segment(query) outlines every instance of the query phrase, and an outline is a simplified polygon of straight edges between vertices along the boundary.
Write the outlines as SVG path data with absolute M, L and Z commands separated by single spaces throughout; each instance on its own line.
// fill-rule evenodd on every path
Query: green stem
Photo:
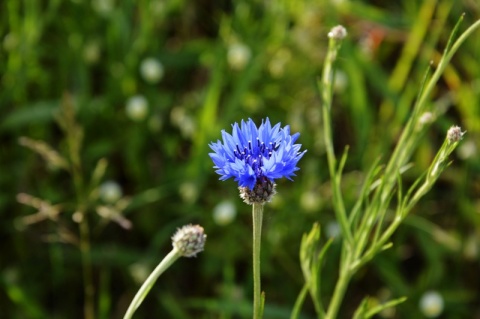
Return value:
M 133 314 L 143 301 L 146 296 L 153 286 L 156 281 L 160 275 L 174 263 L 181 255 L 178 250 L 174 248 L 159 264 L 149 276 L 138 291 L 135 296 L 128 308 L 126 313 L 123 319 L 128 319 L 132 318 Z
M 83 215 L 79 225 L 80 229 L 80 246 L 82 266 L 83 277 L 84 283 L 84 319 L 91 319 L 95 318 L 94 301 L 94 289 L 92 273 L 92 266 L 90 252 L 90 235 L 88 222 L 86 216 L 82 213 Z
M 253 319 L 258 319 L 262 318 L 263 307 L 261 295 L 261 289 L 260 258 L 261 240 L 261 236 L 263 213 L 263 204 L 254 203 L 252 206 L 253 232 L 253 269 L 254 291 L 253 314 Z
M 341 177 L 337 169 L 337 161 L 333 145 L 333 139 L 331 114 L 334 74 L 334 65 L 340 44 L 336 39 L 330 39 L 328 51 L 323 70 L 321 83 L 317 83 L 321 93 L 322 103 L 325 149 L 326 149 L 329 171 L 332 183 L 333 199 L 333 203 L 336 216 L 342 231 L 342 234 L 348 243 L 352 245 L 352 236 L 348 221 L 346 210 L 345 208 L 341 191 Z
M 349 267 L 351 263 L 349 257 L 345 257 L 349 260 L 345 260 L 345 262 L 342 262 L 343 267 L 340 271 L 339 279 L 337 281 L 335 288 L 334 293 L 331 300 L 329 304 L 328 310 L 326 314 L 325 319 L 332 319 L 336 318 L 348 286 L 352 273 Z M 345 249 L 345 243 L 344 246 Z

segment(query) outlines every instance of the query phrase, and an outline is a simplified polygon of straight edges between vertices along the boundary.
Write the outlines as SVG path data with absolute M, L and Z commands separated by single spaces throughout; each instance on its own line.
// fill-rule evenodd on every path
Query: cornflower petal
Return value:
M 246 187 L 253 190 L 256 185 L 267 181 L 273 184 L 275 179 L 285 177 L 291 180 L 298 168 L 297 164 L 307 150 L 300 152 L 301 144 L 294 144 L 299 137 L 300 133 L 290 134 L 290 126 L 283 127 L 278 123 L 272 127 L 270 121 L 267 117 L 258 128 L 251 119 L 232 124 L 232 135 L 222 129 L 222 141 L 213 142 L 209 144 L 213 152 L 209 154 L 213 162 L 216 173 L 220 175 L 220 181 L 232 178 L 238 183 L 239 187 Z

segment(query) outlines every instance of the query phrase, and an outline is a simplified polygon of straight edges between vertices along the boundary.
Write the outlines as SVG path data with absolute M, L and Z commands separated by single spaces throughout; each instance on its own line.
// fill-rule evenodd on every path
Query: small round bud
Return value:
M 127 115 L 131 120 L 136 121 L 142 121 L 147 116 L 148 110 L 148 103 L 145 97 L 141 95 L 137 95 L 132 97 L 127 101 L 126 107 L 126 111 Z
M 113 203 L 119 200 L 122 196 L 122 190 L 120 186 L 117 182 L 113 181 L 107 181 L 100 185 L 99 190 L 99 197 L 105 202 L 109 203 Z
M 443 311 L 444 305 L 444 301 L 442 296 L 438 292 L 434 291 L 426 291 L 422 296 L 420 300 L 419 305 L 421 311 L 426 317 L 430 318 L 434 318 L 439 316 Z
M 252 55 L 250 49 L 247 45 L 240 43 L 236 43 L 231 45 L 228 49 L 227 58 L 228 63 L 232 69 L 237 70 L 242 70 L 247 64 L 250 60 Z
M 239 187 L 240 195 L 244 202 L 250 205 L 255 204 L 263 204 L 271 201 L 272 197 L 276 194 L 276 189 L 275 191 L 276 184 L 275 184 L 266 178 L 262 178 L 257 180 L 253 190 L 247 187 Z
M 179 251 L 182 256 L 187 257 L 196 257 L 196 254 L 203 251 L 207 235 L 204 232 L 204 228 L 198 225 L 192 225 L 190 224 L 178 229 L 176 233 L 172 237 L 172 243 L 173 247 Z
M 447 134 L 447 138 L 450 143 L 454 143 L 460 141 L 465 133 L 466 132 L 462 132 L 460 127 L 458 126 L 453 126 L 448 130 Z
M 342 25 L 338 25 L 338 26 L 333 27 L 329 33 L 328 32 L 328 37 L 336 40 L 340 40 L 344 39 L 347 35 L 347 31 L 346 30 Z
M 236 216 L 236 208 L 234 204 L 230 201 L 223 201 L 218 204 L 215 207 L 213 211 L 213 218 L 216 224 L 223 226 L 230 224 L 235 218 Z
M 147 58 L 141 62 L 140 67 L 140 72 L 144 80 L 149 83 L 154 84 L 158 82 L 163 78 L 164 72 L 164 67 L 162 63 L 158 60 L 154 58 Z

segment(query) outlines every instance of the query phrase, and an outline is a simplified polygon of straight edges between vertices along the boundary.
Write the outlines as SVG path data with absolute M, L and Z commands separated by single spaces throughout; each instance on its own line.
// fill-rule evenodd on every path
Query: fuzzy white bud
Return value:
M 182 256 L 187 257 L 196 257 L 196 254 L 203 251 L 207 235 L 204 232 L 204 228 L 198 225 L 192 225 L 190 224 L 178 229 L 176 233 L 172 237 L 172 243 L 173 247 L 179 251 Z
M 336 40 L 340 40 L 344 39 L 347 35 L 347 31 L 346 30 L 342 25 L 338 25 L 338 26 L 333 27 L 329 33 L 328 32 L 328 37 Z
M 465 133 L 466 132 L 462 132 L 460 127 L 458 126 L 453 126 L 448 130 L 447 134 L 447 138 L 450 143 L 454 143 L 460 141 Z

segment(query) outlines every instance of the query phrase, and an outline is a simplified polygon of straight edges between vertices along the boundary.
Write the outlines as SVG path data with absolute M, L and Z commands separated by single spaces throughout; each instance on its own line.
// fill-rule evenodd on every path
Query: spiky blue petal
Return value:
M 220 180 L 225 180 L 231 178 L 238 182 L 239 187 L 247 187 L 252 190 L 259 179 L 265 178 L 273 182 L 276 179 L 284 177 L 291 179 L 295 174 L 294 172 L 298 170 L 297 164 L 306 151 L 300 151 L 301 144 L 294 144 L 300 133 L 290 134 L 290 128 L 288 125 L 282 128 L 279 123 L 272 127 L 267 117 L 258 128 L 250 118 L 247 122 L 242 120 L 240 124 L 236 123 L 232 124 L 232 135 L 222 129 L 222 141 L 218 140 L 209 144 L 213 152 L 209 154 L 214 163 L 214 167 L 217 174 L 221 175 Z

